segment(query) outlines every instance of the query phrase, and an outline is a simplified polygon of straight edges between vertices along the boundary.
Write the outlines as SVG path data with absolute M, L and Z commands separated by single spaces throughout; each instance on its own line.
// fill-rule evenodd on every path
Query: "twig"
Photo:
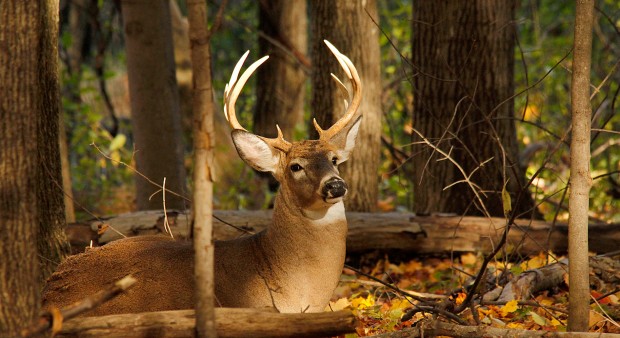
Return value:
M 552 306 L 543 305 L 537 302 L 529 300 L 517 300 L 517 304 L 521 306 L 530 306 L 543 308 L 554 311 L 567 314 L 568 312 L 567 310 Z M 481 300 L 480 305 L 492 305 L 501 306 L 506 305 L 506 304 L 511 301 L 482 301 Z
M 146 180 L 151 184 L 161 189 L 164 189 L 161 185 L 155 182 L 139 171 L 134 167 L 122 161 L 118 160 L 112 158 L 106 154 L 94 143 L 89 144 L 94 147 L 103 157 L 115 163 L 120 164 L 131 170 L 133 172 Z M 190 199 L 180 194 L 168 189 L 167 191 L 172 194 L 188 202 L 192 202 Z
M 409 294 L 408 293 L 393 285 L 385 282 L 380 279 L 373 276 L 362 271 L 358 269 L 345 264 L 344 267 L 353 271 L 358 274 L 371 279 L 376 282 L 394 291 L 398 294 L 402 295 L 406 297 L 410 297 L 415 300 L 416 300 L 425 304 L 429 304 L 427 299 Z
M 401 292 L 406 296 L 418 297 L 422 299 L 431 300 L 443 300 L 449 297 L 445 295 L 417 292 L 408 290 L 404 290 L 400 289 L 400 293 Z M 340 283 L 355 283 L 372 286 L 377 287 L 384 287 L 386 283 L 379 283 L 381 282 L 363 280 L 357 279 L 352 280 L 341 280 Z
M 167 233 L 174 239 L 174 237 L 171 229 L 169 224 L 166 207 L 166 201 L 165 196 L 166 188 L 165 190 L 166 177 L 163 178 L 162 191 L 162 199 L 164 215 L 164 228 Z
M 208 31 L 208 35 L 207 39 L 210 39 L 213 34 L 220 28 L 222 22 L 223 14 L 225 8 L 228 2 L 228 0 L 223 0 L 220 4 L 220 5 L 217 12 L 214 22 L 211 27 Z
M 119 280 L 112 286 L 106 289 L 100 291 L 74 304 L 59 310 L 55 308 L 47 310 L 41 315 L 36 323 L 32 324 L 30 328 L 23 329 L 21 332 L 21 337 L 31 337 L 42 333 L 53 327 L 53 335 L 62 328 L 62 321 L 70 319 L 93 309 L 123 292 L 135 284 L 136 279 L 130 275 L 128 275 Z
M 486 216 L 490 218 L 490 214 L 486 208 L 484 202 L 480 196 L 477 188 L 475 184 L 468 179 L 472 176 L 466 174 L 464 169 L 460 166 L 458 162 L 453 159 L 448 153 L 446 153 L 438 147 L 434 145 L 418 131 L 414 128 L 411 129 L 415 132 L 424 142 L 442 155 L 456 166 L 463 176 L 464 179 L 463 182 L 466 182 L 476 197 L 480 204 Z

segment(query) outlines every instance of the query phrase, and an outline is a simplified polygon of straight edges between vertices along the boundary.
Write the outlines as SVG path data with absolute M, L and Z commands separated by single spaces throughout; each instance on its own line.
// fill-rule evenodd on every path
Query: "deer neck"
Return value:
M 314 209 L 303 209 L 291 203 L 291 199 L 285 197 L 285 191 L 281 191 L 276 197 L 275 200 L 272 225 L 267 230 L 268 234 L 274 238 L 281 237 L 298 245 L 311 239 L 311 244 L 328 243 L 331 245 L 335 242 L 340 242 L 344 245 L 347 233 L 347 224 L 343 202 L 336 203 L 326 208 Z
M 287 262 L 296 266 L 306 265 L 305 269 L 310 268 L 315 265 L 318 270 L 325 264 L 334 264 L 333 270 L 341 271 L 346 251 L 347 224 L 343 204 L 337 203 L 322 211 L 314 210 L 310 212 L 296 207 L 280 191 L 275 200 L 272 224 L 268 227 L 261 239 L 263 245 L 281 263 Z
M 266 266 L 266 271 L 272 272 L 269 284 L 271 290 L 280 290 L 284 298 L 280 303 L 276 297 L 275 306 L 282 312 L 318 312 L 323 311 L 339 281 L 341 275 L 346 253 L 346 246 L 347 224 L 342 203 L 337 203 L 329 207 L 328 210 L 308 212 L 291 206 L 283 195 L 278 194 L 275 201 L 272 224 L 258 238 L 260 250 L 264 255 L 261 261 L 269 262 Z

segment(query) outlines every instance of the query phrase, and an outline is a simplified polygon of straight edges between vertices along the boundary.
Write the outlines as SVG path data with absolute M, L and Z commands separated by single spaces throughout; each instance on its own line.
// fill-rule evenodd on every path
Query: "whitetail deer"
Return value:
M 354 146 L 362 116 L 354 118 L 361 101 L 361 82 L 353 63 L 329 43 L 325 41 L 352 83 L 353 95 L 343 117 L 327 130 L 321 129 L 315 119 L 314 123 L 320 139 L 291 142 L 285 141 L 278 126 L 278 137 L 272 139 L 252 134 L 242 127 L 236 118 L 235 103 L 242 88 L 251 75 L 268 57 L 256 61 L 238 78 L 239 72 L 248 52 L 237 63 L 225 92 L 224 110 L 232 130 L 232 137 L 240 157 L 249 165 L 258 171 L 271 172 L 281 185 L 275 200 L 272 224 L 265 230 L 257 234 L 229 241 L 215 242 L 215 288 L 217 305 L 229 307 L 273 307 L 282 312 L 319 312 L 324 310 L 338 282 L 344 264 L 347 229 L 343 200 L 348 187 L 340 176 L 336 166 L 346 160 Z M 123 239 L 69 258 L 59 266 L 46 285 L 43 298 L 45 305 L 64 306 L 81 299 L 131 272 L 139 281 L 132 289 L 96 309 L 91 315 L 185 309 L 194 307 L 193 251 L 190 242 L 175 241 L 163 236 L 150 236 Z M 346 87 L 332 74 L 340 87 L 348 95 Z

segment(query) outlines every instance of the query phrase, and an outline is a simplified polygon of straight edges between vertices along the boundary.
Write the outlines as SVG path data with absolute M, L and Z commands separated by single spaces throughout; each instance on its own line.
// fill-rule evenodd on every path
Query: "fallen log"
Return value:
M 501 218 L 446 216 L 435 216 L 421 217 L 408 213 L 366 213 L 348 212 L 349 230 L 347 242 L 348 253 L 357 253 L 379 249 L 396 249 L 421 254 L 432 254 L 450 252 L 471 252 L 475 251 L 490 252 L 499 241 L 505 226 L 505 220 Z M 518 219 L 509 234 L 506 249 L 515 250 L 524 255 L 535 254 L 545 250 L 551 250 L 558 253 L 567 252 L 568 229 L 566 224 L 557 224 L 554 228 L 548 222 L 525 219 Z M 148 234 L 163 233 L 163 211 L 143 211 L 116 216 L 100 221 L 70 225 L 69 228 L 80 226 L 90 226 L 92 232 L 100 232 L 98 242 L 102 244 L 123 237 L 119 233 L 129 236 Z M 263 229 L 271 222 L 271 211 L 214 211 L 214 238 L 219 240 L 235 238 L 243 235 L 247 232 L 254 233 Z M 617 245 L 620 241 L 620 224 L 590 224 L 589 251 L 601 253 L 617 250 Z M 168 211 L 168 219 L 175 237 L 186 238 L 189 232 L 189 214 L 176 211 Z M 71 241 L 80 242 L 80 238 L 72 238 Z M 101 232 L 102 227 L 109 229 Z
M 344 311 L 302 314 L 285 314 L 273 312 L 267 312 L 257 309 L 215 308 L 217 337 L 304 337 L 333 336 L 355 332 L 356 320 L 350 311 Z M 76 318 L 66 322 L 56 337 L 194 337 L 195 317 L 195 310 L 169 311 Z
M 502 302 L 506 302 L 512 300 L 526 300 L 540 291 L 549 289 L 553 287 L 557 286 L 565 280 L 565 275 L 568 274 L 568 268 L 569 258 L 564 258 L 558 262 L 535 269 L 525 271 L 514 278 L 503 287 L 497 301 Z M 590 285 L 597 285 L 596 290 L 610 291 L 605 289 L 605 285 L 618 285 L 620 282 L 620 261 L 604 256 L 593 256 L 589 258 L 590 271 L 589 275 L 590 281 Z M 493 300 L 485 295 L 485 300 Z

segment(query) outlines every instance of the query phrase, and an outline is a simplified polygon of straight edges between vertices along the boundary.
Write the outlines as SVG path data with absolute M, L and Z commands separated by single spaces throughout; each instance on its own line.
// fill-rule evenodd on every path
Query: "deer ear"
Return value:
M 258 136 L 243 130 L 233 130 L 231 134 L 233 142 L 241 159 L 253 168 L 262 172 L 270 172 L 275 173 L 279 162 L 280 155 L 280 151 L 272 147 L 268 144 L 260 137 Z
M 362 118 L 360 115 L 355 121 L 332 137 L 333 138 L 329 141 L 333 144 L 338 147 L 338 163 L 342 163 L 348 159 L 351 152 L 354 148 Z

